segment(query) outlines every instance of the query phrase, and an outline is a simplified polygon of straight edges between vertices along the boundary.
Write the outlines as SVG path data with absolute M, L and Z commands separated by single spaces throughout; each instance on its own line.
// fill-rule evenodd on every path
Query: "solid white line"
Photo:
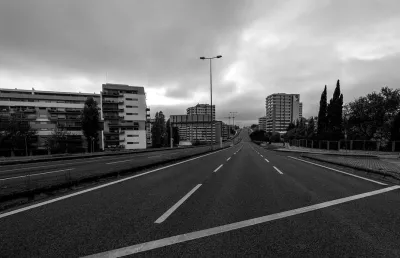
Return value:
M 167 211 L 160 217 L 154 222 L 158 224 L 164 222 L 178 207 L 196 191 L 202 184 L 199 184 L 195 187 L 181 199 Z
M 218 167 L 213 171 L 214 173 L 218 171 L 223 165 L 222 163 L 219 167 Z
M 114 162 L 106 163 L 108 165 L 112 164 L 121 163 L 125 162 L 134 161 L 134 159 L 128 159 L 130 160 L 126 160 L 118 161 Z
M 349 173 L 345 172 L 332 168 L 315 163 L 300 159 L 294 157 L 288 156 L 290 158 L 301 161 L 307 163 L 324 168 L 337 172 L 341 173 L 358 178 L 368 181 L 378 184 L 383 185 L 387 185 L 387 184 L 377 181 L 363 177 Z
M 84 257 L 120 257 L 134 254 L 159 248 L 189 241 L 223 233 L 260 224 L 285 218 L 333 206 L 353 201 L 372 196 L 392 191 L 400 188 L 400 186 L 394 186 L 390 187 L 365 193 L 321 203 L 296 209 L 273 214 L 225 225 L 188 233 L 174 236 L 152 241 L 125 247 L 113 250 L 86 256 Z
M 269 162 L 265 157 L 265 161 L 269 163 Z
M 66 171 L 72 170 L 75 168 L 70 168 L 72 169 L 68 169 L 53 171 L 40 173 L 32 174 L 28 175 L 30 174 L 28 174 L 21 176 L 12 177 L 0 179 L 0 181 L 4 181 L 13 179 L 22 178 L 30 176 L 35 176 L 47 174 L 56 173 Z
M 10 211 L 11 212 L 0 213 L 0 219 L 5 217 L 25 211 L 46 205 L 52 203 L 79 195 L 99 189 L 125 181 L 158 171 L 185 163 L 201 158 L 207 156 L 212 155 L 225 150 L 227 150 L 230 148 L 226 148 L 221 150 L 220 150 L 193 158 L 159 168 L 146 172 L 128 177 L 104 184 L 70 194 L 52 199 L 47 201 L 42 202 L 32 205 L 28 206 L 18 209 Z
M 283 174 L 279 169 L 274 166 L 273 167 L 278 173 Z
M 226 160 L 228 161 L 232 158 L 230 157 Z

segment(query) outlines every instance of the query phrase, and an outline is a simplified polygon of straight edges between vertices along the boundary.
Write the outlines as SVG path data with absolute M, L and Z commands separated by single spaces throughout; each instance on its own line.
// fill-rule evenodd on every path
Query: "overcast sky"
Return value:
M 317 115 L 320 95 L 326 83 L 330 99 L 337 79 L 340 79 L 345 102 L 387 85 L 392 88 L 400 87 L 400 0 L 273 0 L 269 1 L 181 0 L 78 1 L 54 0 L 0 0 L 0 88 L 12 88 L 62 91 L 99 92 L 103 83 L 120 83 L 145 87 L 152 117 L 155 112 L 161 110 L 168 116 L 172 114 L 184 114 L 187 107 L 200 103 L 209 103 L 209 64 L 198 57 L 222 55 L 222 59 L 213 60 L 213 101 L 216 106 L 216 119 L 225 119 L 231 110 L 238 112 L 236 120 L 247 126 L 265 113 L 265 97 L 274 92 L 299 93 L 305 117 Z

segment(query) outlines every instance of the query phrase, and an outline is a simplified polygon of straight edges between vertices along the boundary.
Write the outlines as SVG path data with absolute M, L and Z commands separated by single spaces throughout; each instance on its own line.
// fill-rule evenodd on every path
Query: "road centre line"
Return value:
M 79 195 L 99 189 L 122 182 L 148 174 L 156 172 L 161 170 L 179 165 L 185 163 L 198 159 L 221 152 L 221 151 L 228 150 L 230 147 L 224 149 L 209 153 L 196 157 L 176 163 L 162 167 L 149 171 L 135 175 L 131 176 L 108 183 L 100 185 L 87 189 L 59 197 L 46 201 L 35 204 L 3 213 L 0 213 L 0 219 L 8 216 L 39 207 L 59 201 L 73 197 Z
M 160 217 L 154 222 L 158 224 L 159 224 L 163 222 L 186 200 L 203 184 L 199 184 L 195 187 L 188 193 L 175 204 Z
M 85 256 L 86 258 L 95 257 L 120 257 L 130 255 L 155 249 L 172 245 L 215 235 L 231 231 L 256 225 L 281 219 L 333 206 L 357 200 L 364 198 L 381 194 L 399 189 L 400 186 L 396 185 L 396 186 L 389 187 L 365 193 L 329 201 L 296 209 L 268 215 L 238 222 L 215 227 L 203 230 L 182 234 L 161 239 L 133 245 L 96 254 Z
M 69 171 L 74 169 L 76 168 L 70 168 L 72 169 L 68 169 L 53 171 L 40 173 L 34 174 L 27 174 L 22 176 L 18 176 L 6 178 L 0 179 L 0 181 L 4 181 L 13 179 L 22 178 L 30 176 L 35 176 L 47 174 L 63 172 L 64 171 Z
M 218 167 L 213 171 L 214 173 L 218 171 L 223 165 L 222 163 L 219 167 Z
M 345 174 L 351 176 L 368 181 L 381 185 L 386 185 L 388 184 L 384 183 L 370 179 L 356 175 L 339 170 L 325 166 L 316 163 L 310 162 L 302 159 L 294 158 L 296 157 L 287 156 L 290 158 L 307 163 L 324 168 L 337 172 Z
M 266 158 L 264 158 L 266 162 L 270 163 L 269 162 Z
M 228 161 L 232 158 L 230 156 L 229 159 L 228 157 L 226 161 Z
M 273 166 L 273 167 L 278 173 L 283 174 L 277 167 Z

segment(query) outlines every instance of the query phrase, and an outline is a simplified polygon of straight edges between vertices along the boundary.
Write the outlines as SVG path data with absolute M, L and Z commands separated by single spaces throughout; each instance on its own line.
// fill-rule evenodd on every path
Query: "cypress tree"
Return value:
M 327 123 L 327 88 L 325 84 L 325 87 L 321 95 L 320 102 L 320 106 L 318 116 L 318 123 L 317 134 L 320 136 L 322 136 L 326 129 Z

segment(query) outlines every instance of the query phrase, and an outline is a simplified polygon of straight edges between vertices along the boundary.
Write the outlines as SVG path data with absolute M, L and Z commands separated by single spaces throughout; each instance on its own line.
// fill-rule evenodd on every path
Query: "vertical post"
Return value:
M 366 141 L 364 139 L 363 144 L 363 149 L 365 152 L 365 146 L 366 148 L 365 144 L 366 146 Z
M 395 141 L 393 141 L 392 144 L 392 152 L 396 151 L 395 150 Z
M 379 151 L 380 146 L 380 142 L 378 141 L 376 141 L 376 151 Z
M 212 94 L 212 60 L 210 57 L 209 61 L 210 59 L 210 97 L 211 107 L 210 105 L 211 111 L 211 130 L 210 135 L 211 139 L 210 137 L 211 151 L 213 148 L 213 139 L 212 141 L 213 135 L 213 117 Z
M 350 140 L 350 150 L 354 149 L 353 148 L 353 140 Z
M 173 133 L 171 120 L 170 122 L 170 147 L 173 148 L 173 134 L 172 136 Z
M 321 149 L 321 141 L 319 141 L 319 149 Z
M 28 156 L 27 143 L 27 139 L 26 138 L 27 138 L 25 134 L 25 145 L 26 156 Z
M 330 148 L 330 144 L 329 143 L 331 142 L 327 141 L 327 150 L 331 149 Z
M 315 141 L 311 140 L 311 149 L 313 149 L 313 142 Z
M 340 141 L 338 141 L 338 151 L 340 151 Z

